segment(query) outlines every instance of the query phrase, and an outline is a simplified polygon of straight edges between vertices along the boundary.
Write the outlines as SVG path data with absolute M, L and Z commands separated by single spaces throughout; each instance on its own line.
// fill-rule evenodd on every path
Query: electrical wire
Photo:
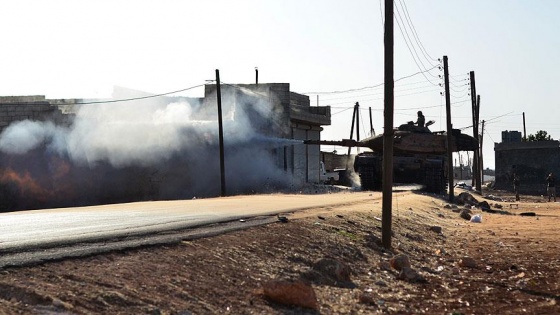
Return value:
M 375 88 L 379 87 L 384 86 L 384 83 L 380 83 L 375 85 L 359 88 L 350 89 L 346 90 L 335 91 L 317 92 L 309 92 L 299 93 L 304 95 L 315 94 L 319 95 L 328 94 L 335 94 L 352 92 Z M 405 76 L 398 79 L 394 80 L 394 83 L 398 82 L 402 80 L 407 79 L 427 71 L 430 71 L 439 66 L 437 66 L 427 70 L 414 73 L 410 75 Z
M 484 134 L 486 134 L 494 144 L 495 143 L 496 143 L 493 139 L 487 129 L 486 131 L 485 129 Z
M 81 105 L 98 104 L 109 103 L 124 102 L 138 100 L 153 98 L 169 95 L 173 94 L 190 90 L 196 88 L 200 87 L 205 86 L 205 84 L 201 84 L 199 85 L 198 85 L 187 88 L 174 91 L 163 93 L 140 97 L 130 98 L 124 99 L 108 100 L 102 101 L 80 102 L 71 103 L 59 104 L 62 105 Z
M 436 86 L 438 85 L 434 83 L 423 73 L 426 72 L 426 67 L 423 64 L 421 60 L 416 60 L 417 57 L 415 58 L 414 54 L 407 40 L 406 41 L 405 31 L 403 31 L 404 24 L 402 28 L 400 23 L 399 22 L 400 14 L 398 8 L 395 6 L 397 13 L 398 18 L 395 19 L 404 41 L 411 55 L 414 62 L 418 68 L 420 70 L 421 70 L 424 77 L 427 81 Z M 422 63 L 422 68 L 418 63 L 419 61 L 421 65 Z M 401 17 L 401 21 L 402 23 L 402 19 Z
M 432 92 L 436 92 L 441 91 L 438 89 L 432 89 L 434 90 L 430 90 L 414 93 L 405 94 L 399 95 L 395 95 L 395 98 L 400 97 L 411 96 L 425 93 Z M 340 105 L 344 104 L 355 103 L 355 101 L 350 101 L 346 102 L 332 103 L 327 103 L 326 106 Z M 373 101 L 383 100 L 383 98 L 374 98 L 370 99 L 362 99 L 358 101 L 366 102 Z
M 339 114 L 355 107 L 349 107 L 347 108 L 346 108 L 340 111 L 335 113 L 331 113 L 331 117 L 335 115 Z M 336 107 L 330 107 L 333 108 L 338 108 Z
M 511 115 L 511 114 L 515 113 L 513 111 L 502 115 L 501 115 L 485 120 L 485 123 L 487 123 L 496 119 Z M 458 129 L 462 130 L 466 129 L 471 128 L 474 126 L 472 125 Z
M 427 57 L 425 53 L 422 49 L 423 45 L 421 45 L 420 41 L 416 33 L 411 19 L 409 15 L 407 9 L 405 12 L 404 0 L 399 0 L 401 1 L 398 1 L 401 6 L 403 12 L 404 18 L 406 21 L 416 43 L 427 62 L 430 66 L 434 66 L 434 65 L 431 60 Z M 397 12 L 402 22 L 402 16 L 401 18 L 400 13 L 397 8 Z M 407 36 L 410 41 L 410 38 L 407 30 Z M 396 5 L 395 3 L 395 7 L 398 7 Z M 406 28 L 405 26 L 405 30 L 406 32 Z M 403 24 L 404 26 L 404 21 Z
M 406 4 L 407 3 L 403 0 L 402 1 L 401 6 L 403 6 L 405 15 L 408 16 L 409 20 L 410 20 L 411 28 L 413 33 L 416 38 L 420 48 L 423 50 L 423 53 L 428 56 L 431 60 L 435 61 L 439 61 L 440 60 L 431 57 L 427 52 L 425 48 L 420 40 L 411 18 L 410 17 Z
M 361 97 L 383 95 L 383 91 L 381 91 L 377 93 L 367 94 L 356 95 L 344 97 L 334 98 L 323 99 L 320 101 L 325 102 L 344 99 L 357 99 Z M 430 86 L 424 86 L 411 88 L 398 90 L 395 90 L 396 94 L 398 92 L 402 92 L 416 90 L 427 88 L 432 88 L 431 84 Z M 425 82 L 426 81 L 422 82 L 425 83 Z

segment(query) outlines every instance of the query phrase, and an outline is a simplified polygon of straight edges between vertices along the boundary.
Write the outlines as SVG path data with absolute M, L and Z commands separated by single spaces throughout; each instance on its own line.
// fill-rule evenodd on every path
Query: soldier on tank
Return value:
M 417 114 L 417 120 L 415 124 L 416 125 L 419 127 L 425 127 L 425 117 L 422 112 L 423 111 L 418 111 Z

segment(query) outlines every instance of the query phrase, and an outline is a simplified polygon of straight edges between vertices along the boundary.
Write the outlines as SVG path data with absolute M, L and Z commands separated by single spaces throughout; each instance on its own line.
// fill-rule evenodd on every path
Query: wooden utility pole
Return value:
M 391 249 L 392 202 L 393 168 L 393 140 L 394 132 L 393 128 L 394 102 L 394 28 L 393 20 L 394 0 L 385 0 L 385 18 L 384 41 L 384 122 L 383 145 L 383 170 L 382 205 L 382 244 L 385 249 Z
M 356 118 L 357 113 L 356 106 L 354 106 L 354 109 L 352 119 L 351 128 L 350 139 L 353 139 L 353 135 Z M 351 147 L 348 147 L 348 160 L 350 159 L 351 149 Z
M 523 112 L 523 135 L 524 141 L 527 141 L 526 129 L 525 116 L 525 112 Z
M 448 56 L 443 56 L 444 66 L 444 72 L 445 94 L 446 105 L 447 135 L 447 155 L 448 175 L 449 197 L 449 201 L 451 204 L 454 200 L 454 188 L 453 155 L 453 133 L 451 119 L 451 109 L 450 92 L 449 81 L 448 60 Z
M 355 105 L 356 117 L 356 140 L 359 141 L 360 141 L 359 122 L 360 113 L 359 110 L 359 104 L 357 101 Z M 356 149 L 358 155 L 360 152 L 360 147 L 357 147 Z
M 218 114 L 219 136 L 219 140 L 220 162 L 221 189 L 221 195 L 222 197 L 226 196 L 225 168 L 224 157 L 224 153 L 223 130 L 222 111 L 221 96 L 221 92 L 219 71 L 220 70 L 216 69 L 216 86 L 217 100 Z
M 369 112 L 370 128 L 370 136 L 375 136 L 375 133 L 373 125 L 372 116 L 372 110 L 370 106 L 369 108 Z
M 480 144 L 480 166 L 481 171 L 480 173 L 481 179 L 480 181 L 482 185 L 484 179 L 484 175 L 483 151 L 483 146 L 484 128 L 485 122 L 486 121 L 482 120 L 481 125 Z M 482 186 L 481 184 L 480 190 L 482 193 Z
M 479 142 L 479 146 L 478 155 L 476 156 L 478 159 L 478 168 L 476 185 L 476 190 L 482 193 L 483 172 L 482 151 L 482 135 L 479 134 L 478 137 Z M 476 116 L 477 125 L 480 120 L 480 95 L 477 95 Z M 477 127 L 477 133 L 478 131 L 478 125 Z
M 356 119 L 356 140 L 359 141 L 360 141 L 359 122 L 359 115 L 360 117 L 359 108 L 359 103 L 357 102 L 355 103 Z
M 478 121 L 477 114 L 476 93 L 475 74 L 473 70 L 470 73 L 471 98 L 472 110 L 473 132 L 473 136 L 478 142 Z M 479 173 L 478 160 L 478 154 L 479 156 L 478 150 L 475 150 L 473 158 L 472 175 L 473 173 L 472 180 L 472 187 L 478 187 L 478 181 L 477 183 L 478 178 L 477 174 Z

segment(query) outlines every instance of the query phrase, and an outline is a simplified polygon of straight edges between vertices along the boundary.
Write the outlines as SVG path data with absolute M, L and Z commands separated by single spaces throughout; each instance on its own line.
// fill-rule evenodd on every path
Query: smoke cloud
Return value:
M 72 122 L 64 126 L 42 121 L 22 121 L 11 124 L 0 136 L 1 165 L 0 196 L 4 201 L 0 206 L 3 210 L 83 205 L 143 200 L 170 199 L 216 196 L 220 194 L 220 180 L 217 111 L 214 97 L 206 97 L 207 104 L 198 99 L 177 98 L 173 101 L 155 99 L 103 104 L 81 105 Z M 280 165 L 276 151 L 299 142 L 271 137 L 281 126 L 283 110 L 275 106 L 269 96 L 236 89 L 228 89 L 222 96 L 224 124 L 225 157 L 227 194 L 236 194 L 257 192 L 288 187 L 294 182 Z M 113 95 L 119 98 L 135 96 L 129 95 Z

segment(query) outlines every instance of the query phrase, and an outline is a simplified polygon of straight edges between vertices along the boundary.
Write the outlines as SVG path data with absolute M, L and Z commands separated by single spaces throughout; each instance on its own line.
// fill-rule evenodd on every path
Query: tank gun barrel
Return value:
M 367 145 L 352 139 L 344 139 L 339 141 L 327 140 L 304 140 L 303 144 L 312 145 L 333 145 L 349 147 L 367 147 Z

